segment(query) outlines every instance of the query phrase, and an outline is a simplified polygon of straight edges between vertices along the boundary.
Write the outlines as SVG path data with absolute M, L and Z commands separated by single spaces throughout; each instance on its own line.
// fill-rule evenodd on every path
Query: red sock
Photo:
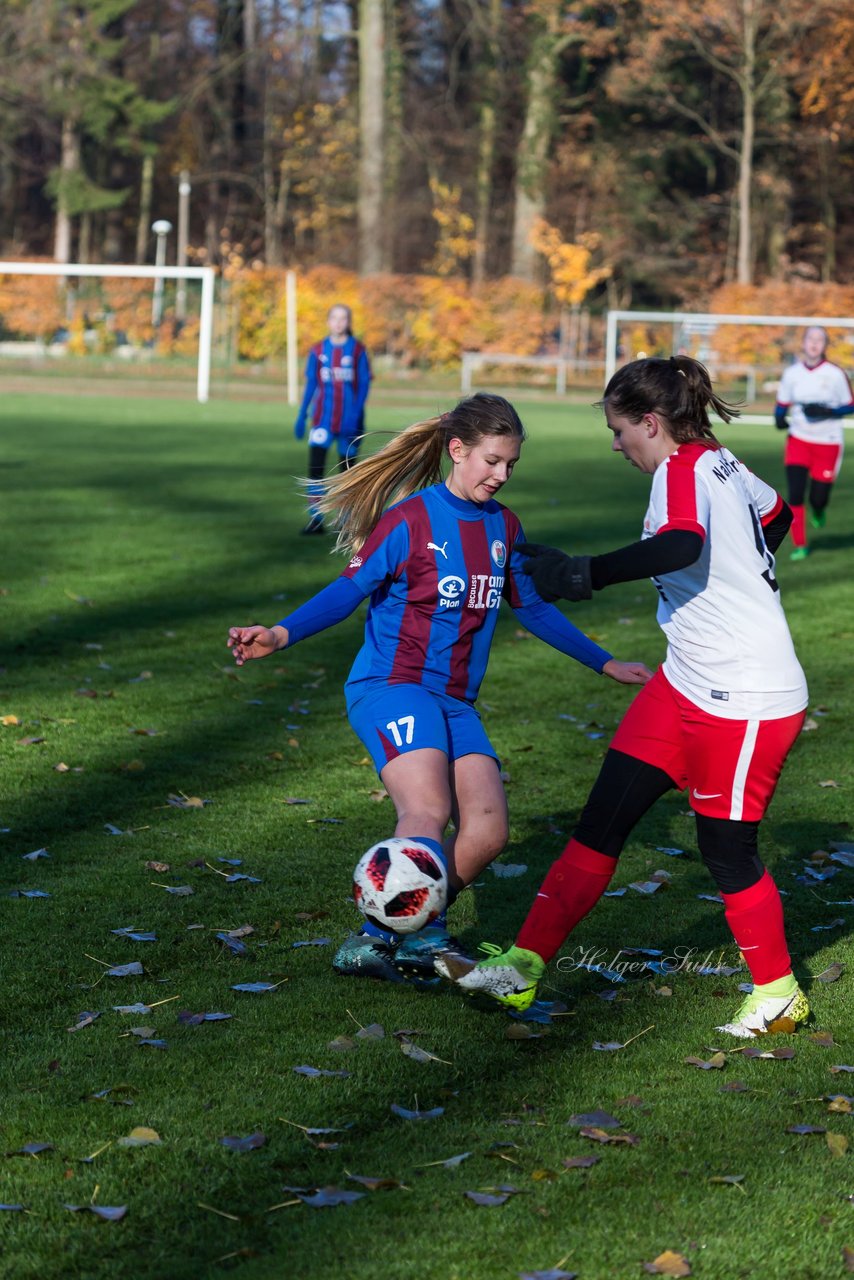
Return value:
M 804 505 L 798 505 L 790 504 L 793 517 L 791 529 L 791 535 L 792 541 L 795 547 L 805 547 L 807 544 L 806 529 L 806 510 Z
M 591 910 L 607 888 L 617 864 L 617 860 L 591 849 L 572 838 L 562 854 L 552 865 L 516 940 L 516 945 L 535 952 L 547 962 L 553 957 L 577 923 Z
M 766 870 L 758 882 L 745 890 L 730 894 L 722 893 L 727 922 L 750 970 L 755 985 L 762 985 L 778 980 L 791 972 L 791 963 L 785 936 L 782 902 L 774 880 Z

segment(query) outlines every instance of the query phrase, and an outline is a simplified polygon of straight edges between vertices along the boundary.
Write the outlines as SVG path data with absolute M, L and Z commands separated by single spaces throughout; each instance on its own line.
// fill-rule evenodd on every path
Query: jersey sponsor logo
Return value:
M 466 589 L 466 583 L 461 577 L 454 575 L 449 575 L 440 580 L 438 584 L 438 590 L 441 597 L 440 605 L 447 607 L 458 607 L 460 597 Z
M 447 540 L 440 546 L 432 541 L 428 541 L 426 550 L 433 549 L 442 555 L 446 560 L 448 559 L 446 550 L 447 546 Z
M 491 555 L 494 562 L 498 568 L 503 568 L 506 560 L 506 548 L 504 543 L 498 539 L 494 539 L 491 545 Z
M 489 609 L 498 608 L 501 600 L 501 594 L 504 584 L 504 574 L 494 575 L 472 574 L 467 604 L 470 609 Z

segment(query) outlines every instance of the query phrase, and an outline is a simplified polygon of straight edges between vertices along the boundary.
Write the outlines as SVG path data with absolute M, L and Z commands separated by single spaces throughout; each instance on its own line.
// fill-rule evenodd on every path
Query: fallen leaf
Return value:
M 43 847 L 21 856 L 23 860 L 33 862 L 41 859 L 50 857 L 47 848 Z
M 370 800 L 378 804 L 388 798 L 388 792 L 383 788 L 377 788 L 369 791 L 368 796 Z
M 416 1062 L 424 1064 L 430 1062 L 437 1062 L 447 1065 L 453 1065 L 444 1060 L 421 1048 L 410 1041 L 401 1039 L 400 1044 L 403 1054 Z
M 354 1040 L 348 1036 L 344 1035 L 339 1035 L 329 1042 L 327 1046 L 330 1049 L 337 1052 L 348 1052 L 355 1049 L 356 1045 Z
M 638 1136 L 630 1134 L 612 1134 L 597 1126 L 580 1128 L 579 1135 L 589 1140 L 598 1142 L 602 1144 L 609 1144 L 636 1146 L 640 1140 Z
M 18 1149 L 5 1153 L 7 1157 L 19 1155 L 27 1155 L 35 1158 L 39 1155 L 47 1151 L 52 1151 L 56 1149 L 52 1143 L 30 1142 Z
M 49 892 L 41 890 L 11 890 L 8 895 L 11 898 L 47 898 L 51 896 Z
M 356 1033 L 356 1039 L 383 1039 L 385 1035 L 384 1029 L 381 1024 L 373 1023 L 359 1029 Z
M 832 983 L 838 980 L 844 970 L 844 964 L 840 962 L 833 962 L 830 966 L 817 976 L 816 980 L 826 983 Z
M 709 1060 L 703 1060 L 697 1057 L 689 1056 L 684 1059 L 685 1063 L 696 1067 L 703 1070 L 722 1069 L 726 1063 L 726 1055 L 722 1052 L 718 1052 L 713 1054 Z
M 331 944 L 331 938 L 327 937 L 319 937 L 307 940 L 300 940 L 296 941 L 291 944 L 292 948 L 312 947 L 325 946 Z
M 140 942 L 145 941 L 157 941 L 156 933 L 150 932 L 140 932 L 128 927 L 111 930 L 112 934 L 130 939 L 131 940 Z
M 42 736 L 28 736 L 18 740 L 18 745 L 36 745 L 44 742 L 45 738 Z
M 7 714 L 0 717 L 0 723 L 4 726 L 12 727 L 21 725 L 23 722 L 19 717 L 13 714 Z
M 849 1146 L 849 1138 L 841 1133 L 828 1131 L 825 1136 L 828 1148 L 832 1156 L 837 1157 L 841 1157 L 846 1154 Z
M 254 982 L 233 985 L 231 989 L 239 992 L 250 993 L 265 993 L 275 990 L 282 982 L 276 983 Z M 286 981 L 287 979 L 281 980 Z
M 267 1139 L 263 1132 L 256 1131 L 246 1137 L 230 1136 L 225 1136 L 219 1139 L 220 1144 L 233 1151 L 244 1152 L 262 1148 L 266 1143 Z
M 89 1212 L 106 1221 L 119 1221 L 127 1214 L 127 1206 L 105 1206 L 91 1203 L 84 1205 L 63 1204 L 65 1209 L 72 1212 Z
M 846 1271 L 850 1273 L 854 1272 L 854 1248 L 847 1246 L 843 1246 L 842 1253 L 843 1261 Z
M 617 1128 L 622 1127 L 620 1121 L 615 1117 L 601 1110 L 591 1112 L 572 1115 L 567 1122 L 568 1125 L 579 1128 L 594 1126 L 602 1129 Z
M 526 873 L 528 869 L 527 864 L 515 864 L 494 862 L 489 865 L 490 869 L 497 878 L 516 878 L 520 877 Z
M 712 1176 L 708 1178 L 709 1183 L 715 1184 L 732 1185 L 738 1185 L 744 1181 L 746 1175 L 731 1175 L 720 1175 Z
M 302 1188 L 286 1187 L 282 1189 L 294 1194 L 305 1204 L 313 1208 L 334 1207 L 351 1204 L 364 1197 L 365 1193 L 348 1191 L 334 1186 L 328 1186 L 310 1191 Z
M 753 1046 L 749 1046 L 743 1050 L 743 1057 L 751 1058 L 786 1060 L 796 1057 L 794 1048 L 781 1046 L 770 1051 L 762 1051 L 758 1048 Z
M 526 1040 L 542 1038 L 548 1034 L 547 1030 L 536 1031 L 531 1027 L 520 1021 L 516 1021 L 505 1028 L 504 1037 L 510 1040 Z
M 462 1194 L 472 1202 L 477 1205 L 483 1207 L 499 1207 L 506 1203 L 510 1197 L 510 1193 L 494 1194 L 471 1191 L 466 1191 Z
M 543 1271 L 536 1271 L 519 1273 L 519 1280 L 576 1280 L 578 1273 L 571 1273 L 564 1270 L 559 1266 Z
M 106 970 L 106 975 L 116 977 L 139 976 L 144 973 L 143 965 L 138 961 L 112 967 Z
M 138 1048 L 147 1048 L 161 1050 L 168 1050 L 168 1043 L 165 1039 L 145 1038 L 138 1041 Z
M 66 773 L 70 771 L 70 766 L 63 762 L 59 762 L 53 766 L 53 771 L 60 773 Z
M 155 1130 L 142 1126 L 138 1126 L 133 1128 L 127 1136 L 117 1139 L 117 1145 L 125 1147 L 139 1147 L 162 1144 L 162 1140 Z
M 828 1106 L 828 1112 L 836 1114 L 851 1114 L 854 1109 L 850 1100 L 844 1096 L 836 1096 L 831 1099 Z
M 719 1092 L 733 1092 L 740 1093 L 749 1091 L 749 1087 L 743 1082 L 735 1080 L 737 1081 L 732 1081 L 720 1087 Z
M 144 865 L 144 869 L 158 873 L 168 873 L 171 869 L 170 864 L 164 862 L 154 861 L 147 861 Z
M 589 1168 L 600 1162 L 601 1157 L 593 1155 L 582 1156 L 566 1158 L 562 1162 L 563 1166 L 569 1169 L 584 1169 Z
M 177 1018 L 179 1022 L 185 1025 L 199 1025 L 204 1022 L 230 1020 L 233 1015 L 221 1012 L 210 1012 L 192 1013 L 189 1011 L 182 1011 L 177 1014 Z
M 70 1032 L 75 1032 L 91 1025 L 97 1018 L 101 1016 L 99 1012 L 91 1012 L 85 1011 L 78 1014 L 78 1021 L 73 1026 L 66 1028 Z
M 643 1268 L 648 1273 L 676 1277 L 686 1277 L 692 1275 L 692 1270 L 686 1258 L 682 1255 L 671 1250 L 665 1250 L 651 1262 L 643 1262 Z
M 349 1078 L 351 1073 L 342 1070 L 340 1071 L 321 1069 L 305 1065 L 301 1065 L 292 1067 L 292 1071 L 297 1074 L 309 1077 L 324 1077 Z
M 394 1103 L 389 1106 L 392 1113 L 403 1119 L 410 1121 L 415 1121 L 426 1120 L 439 1117 L 444 1114 L 444 1107 L 438 1107 L 428 1110 L 410 1110 Z
M 795 1124 L 787 1127 L 784 1132 L 799 1135 L 822 1134 L 826 1133 L 825 1127 L 806 1124 Z
M 358 1183 L 369 1191 L 400 1189 L 406 1189 L 402 1183 L 396 1179 L 384 1177 L 370 1177 L 355 1175 L 347 1173 L 347 1178 Z
M 809 1040 L 823 1047 L 836 1047 L 832 1033 L 828 1031 L 817 1031 L 808 1036 Z
M 176 896 L 190 896 L 194 894 L 194 890 L 191 886 L 187 885 L 171 886 L 154 882 L 150 882 L 157 887 L 163 887 L 167 893 Z
M 167 797 L 167 804 L 181 809 L 201 809 L 212 802 L 208 800 L 196 796 L 187 796 L 182 793 L 178 794 L 170 794 Z
M 838 789 L 840 784 L 834 780 L 826 780 L 818 782 L 819 788 L 827 788 Z

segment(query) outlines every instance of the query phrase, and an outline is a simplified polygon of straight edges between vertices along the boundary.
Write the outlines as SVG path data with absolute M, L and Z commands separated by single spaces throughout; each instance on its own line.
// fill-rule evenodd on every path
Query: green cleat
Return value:
M 810 518 L 810 522 L 813 528 L 818 529 L 824 528 L 826 524 L 826 512 L 823 510 L 819 512 L 812 512 Z
M 809 554 L 809 549 L 806 545 L 802 547 L 795 547 L 794 549 L 790 554 L 790 560 L 796 562 L 806 560 Z
M 529 1008 L 536 998 L 537 984 L 545 972 L 545 964 L 540 956 L 529 950 L 513 946 L 504 951 L 494 944 L 484 943 L 478 948 L 487 954 L 487 958 L 477 963 L 454 952 L 445 953 L 435 960 L 435 971 L 452 982 L 467 995 L 486 995 L 506 1007 L 522 1012 Z
M 794 989 L 785 995 L 771 995 L 767 988 L 758 988 L 746 997 L 737 1011 L 733 1021 L 715 1029 L 743 1039 L 765 1034 L 774 1028 L 774 1024 L 785 1018 L 797 1025 L 809 1019 L 810 1011 L 806 997 L 796 984 Z M 788 1029 L 781 1026 L 780 1031 Z

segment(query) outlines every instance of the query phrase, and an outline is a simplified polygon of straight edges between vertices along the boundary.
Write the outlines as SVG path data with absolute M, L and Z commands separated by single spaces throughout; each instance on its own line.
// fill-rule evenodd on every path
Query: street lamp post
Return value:
M 166 238 L 172 229 L 172 223 L 165 219 L 159 219 L 152 223 L 152 230 L 156 237 L 156 247 L 155 266 L 160 267 L 165 266 L 166 250 Z M 152 306 L 152 327 L 157 330 L 161 322 L 163 301 L 163 277 L 158 277 L 154 283 Z

